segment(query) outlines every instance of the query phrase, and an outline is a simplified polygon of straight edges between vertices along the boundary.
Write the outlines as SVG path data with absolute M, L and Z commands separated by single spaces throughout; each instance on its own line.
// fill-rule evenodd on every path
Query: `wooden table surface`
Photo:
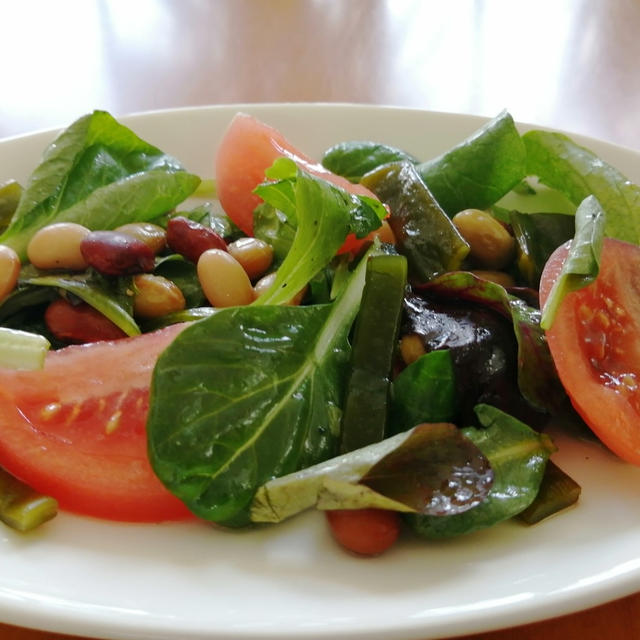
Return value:
M 490 116 L 507 107 L 517 120 L 564 129 L 640 150 L 640 2 L 636 0 L 540 0 L 533 2 L 506 0 L 433 0 L 56 0 L 0 0 L 2 31 L 0 38 L 0 138 L 66 124 L 91 109 L 104 108 L 117 116 L 144 110 L 221 103 L 258 102 L 347 102 L 394 105 Z M 640 598 L 639 594 L 583 612 L 542 623 L 472 636 L 476 640 L 630 640 L 640 638 Z M 7 640 L 42 640 L 64 636 L 0 624 L 0 638 Z

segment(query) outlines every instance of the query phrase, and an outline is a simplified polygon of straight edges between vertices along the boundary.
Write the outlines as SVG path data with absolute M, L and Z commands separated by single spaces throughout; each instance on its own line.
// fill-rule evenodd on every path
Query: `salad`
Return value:
M 633 276 L 637 255 L 634 221 L 638 210 L 638 187 L 564 136 L 536 130 L 521 136 L 505 112 L 445 155 L 427 161 L 378 142 L 348 142 L 330 148 L 318 165 L 290 145 L 279 132 L 242 114 L 234 119 L 217 152 L 215 198 L 211 186 L 101 111 L 74 122 L 52 145 L 24 188 L 10 181 L 1 191 L 0 279 L 3 368 L 0 372 L 0 465 L 12 475 L 3 476 L 2 518 L 24 529 L 51 516 L 57 507 L 104 518 L 151 521 L 197 517 L 229 527 L 279 521 L 313 505 L 326 511 L 334 536 L 348 548 L 369 555 L 392 545 L 402 522 L 426 539 L 461 535 L 516 516 L 532 523 L 576 501 L 580 488 L 549 460 L 555 447 L 543 429 L 550 418 L 586 422 L 616 454 L 636 464 L 639 448 L 635 435 L 634 304 Z M 80 262 L 55 263 L 59 246 L 75 246 Z M 60 223 L 80 235 L 79 241 L 59 242 Z M 528 214 L 511 205 L 515 198 L 528 202 Z M 188 198 L 195 194 L 213 200 L 196 206 Z M 41 368 L 47 341 L 53 346 Z

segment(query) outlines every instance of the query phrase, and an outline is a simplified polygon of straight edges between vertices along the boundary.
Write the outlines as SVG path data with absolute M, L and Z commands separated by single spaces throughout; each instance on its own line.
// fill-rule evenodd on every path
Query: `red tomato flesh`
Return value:
M 151 375 L 157 357 L 185 325 L 177 325 L 137 337 L 68 347 L 48 354 L 44 369 L 32 371 L 0 370 L 0 465 L 38 491 L 56 498 L 62 509 L 100 518 L 124 521 L 157 521 L 183 519 L 191 516 L 187 508 L 162 485 L 153 472 L 147 457 L 146 423 Z
M 240 113 L 234 117 L 224 135 L 218 149 L 215 161 L 215 170 L 217 193 L 222 207 L 234 223 L 247 235 L 253 235 L 253 210 L 263 201 L 252 191 L 265 180 L 265 170 L 269 168 L 278 157 L 289 157 L 302 169 L 352 193 L 377 198 L 372 192 L 362 185 L 354 184 L 324 168 L 321 164 L 315 163 L 307 156 L 292 145 L 278 130 L 263 123 L 248 114 Z M 356 251 L 367 239 L 358 239 L 351 233 L 341 251 Z
M 613 239 L 605 239 L 598 278 L 589 286 L 569 294 L 563 300 L 552 326 L 546 333 L 550 350 L 560 378 L 576 410 L 601 441 L 622 459 L 640 465 L 640 247 Z M 542 273 L 540 289 L 541 305 L 545 302 L 567 256 L 568 243 L 555 250 Z

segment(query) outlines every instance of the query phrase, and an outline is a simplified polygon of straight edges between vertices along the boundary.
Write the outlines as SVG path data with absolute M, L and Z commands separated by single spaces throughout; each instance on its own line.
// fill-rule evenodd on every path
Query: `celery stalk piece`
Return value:
M 52 518 L 57 514 L 58 504 L 55 499 L 38 493 L 30 487 L 14 477 L 0 467 L 0 520 L 10 527 L 21 532 L 29 531 Z
M 31 370 L 43 368 L 46 354 L 50 347 L 49 341 L 42 335 L 4 327 L 0 327 L 0 367 L 15 369 Z

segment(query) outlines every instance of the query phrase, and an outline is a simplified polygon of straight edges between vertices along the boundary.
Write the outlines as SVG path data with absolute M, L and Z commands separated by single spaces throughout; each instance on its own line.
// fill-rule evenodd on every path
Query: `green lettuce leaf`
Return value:
M 389 421 L 389 429 L 391 433 L 401 432 L 423 422 L 448 422 L 454 419 L 456 412 L 456 389 L 454 369 L 450 352 L 446 349 L 433 351 L 423 355 L 400 372 L 392 382 L 392 392 L 391 413 Z
M 561 302 L 568 293 L 584 287 L 594 281 L 599 272 L 600 256 L 603 242 L 606 223 L 606 217 L 597 199 L 593 196 L 588 196 L 580 205 L 576 211 L 575 234 L 570 244 L 568 255 L 545 303 L 540 323 L 542 328 L 546 330 L 550 328 Z
M 453 424 L 421 424 L 408 431 L 269 482 L 260 488 L 256 494 L 251 507 L 251 517 L 254 522 L 279 522 L 303 510 L 314 506 L 321 510 L 375 508 L 442 516 L 462 513 L 477 506 L 487 497 L 493 481 L 493 473 L 486 458 L 472 442 Z
M 635 244 L 640 244 L 640 187 L 634 184 L 616 169 L 604 161 L 591 151 L 577 144 L 564 134 L 538 130 L 533 130 L 526 133 L 523 137 L 527 152 L 527 169 L 529 173 L 538 176 L 541 182 L 562 192 L 577 206 L 591 195 L 596 197 L 606 215 L 605 235 Z
M 410 162 L 418 165 L 418 160 L 409 154 L 397 148 L 379 143 L 368 141 L 348 141 L 336 144 L 325 152 L 322 159 L 322 165 L 334 173 L 342 176 L 357 184 L 365 174 L 385 164 L 392 162 Z
M 8 227 L 0 237 L 0 243 L 10 246 L 25 260 L 27 245 L 32 235 L 43 226 L 58 222 L 75 222 L 93 229 L 111 229 L 129 222 L 150 220 L 171 209 L 192 193 L 201 181 L 197 176 L 187 173 L 177 161 L 141 139 L 106 112 L 96 111 L 82 117 L 61 133 L 46 150 L 41 162 L 30 177 Z
M 290 223 L 294 218 L 296 232 L 288 252 L 278 270 L 273 286 L 255 301 L 253 305 L 284 304 L 300 291 L 322 270 L 330 263 L 350 232 L 367 229 L 367 233 L 380 225 L 381 216 L 386 215 L 386 210 L 379 202 L 354 196 L 327 182 L 298 169 L 294 162 L 282 157 L 266 172 L 268 177 L 279 178 L 277 182 L 262 184 L 255 190 L 265 202 L 283 213 Z M 363 222 L 364 218 L 369 219 L 370 227 Z M 369 207 L 374 201 L 377 205 Z
M 444 211 L 451 216 L 460 211 L 469 208 L 483 209 L 498 201 L 526 176 L 526 151 L 521 137 L 510 114 L 503 111 L 461 143 L 445 153 L 416 167 L 417 171 Z
M 267 305 L 225 308 L 185 329 L 159 358 L 153 373 L 147 430 L 150 462 L 161 481 L 195 513 L 203 518 L 232 526 L 248 524 L 250 506 L 255 490 L 270 479 L 312 465 L 333 455 L 337 448 L 341 415 L 341 402 L 350 353 L 348 336 L 358 309 L 364 285 L 367 257 L 361 260 L 340 297 L 333 304 L 295 307 Z
M 108 282 L 100 277 L 92 278 L 90 273 L 75 276 L 70 274 L 41 276 L 28 279 L 24 281 L 24 285 L 40 287 L 50 287 L 71 293 L 84 301 L 110 320 L 129 336 L 139 335 L 141 331 L 132 316 L 132 303 L 133 299 L 131 288 L 131 279 L 118 279 L 117 285 L 123 288 L 119 290 L 113 286 L 109 286 Z M 127 296 L 122 290 L 127 288 L 131 291 L 131 295 Z

